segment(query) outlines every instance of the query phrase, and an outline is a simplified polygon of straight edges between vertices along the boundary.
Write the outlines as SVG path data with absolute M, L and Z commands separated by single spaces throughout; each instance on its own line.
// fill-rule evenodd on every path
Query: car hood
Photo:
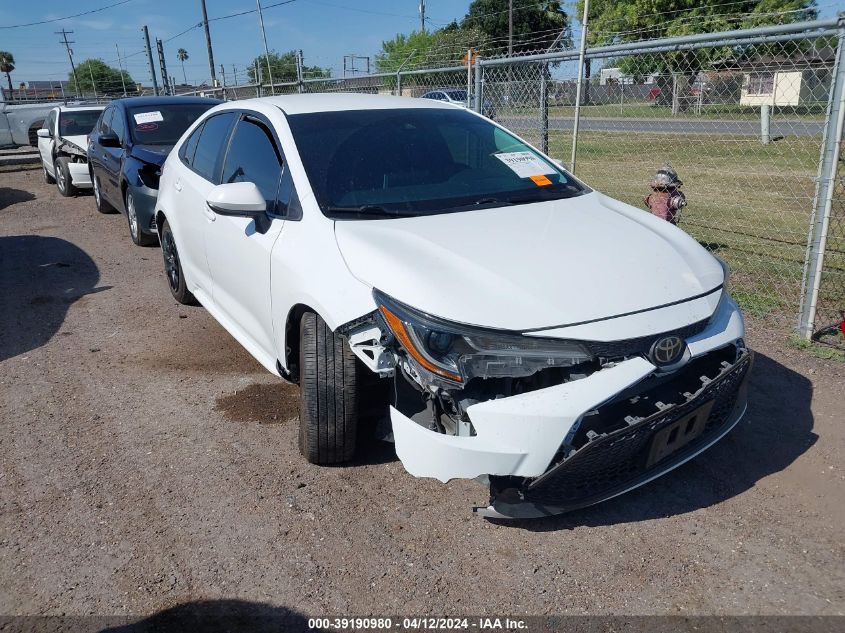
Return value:
M 63 136 L 62 138 L 63 140 L 72 144 L 84 151 L 88 144 L 88 140 L 87 135 L 70 135 L 68 136 Z
M 439 317 L 466 324 L 519 331 L 554 327 L 623 315 L 693 298 L 721 286 L 724 274 L 719 262 L 685 232 L 645 212 L 595 192 L 574 198 L 493 209 L 389 220 L 335 221 L 336 242 L 353 276 L 410 306 Z
M 133 145 L 130 154 L 131 156 L 141 161 L 161 166 L 166 159 L 173 146 L 171 145 L 141 145 Z

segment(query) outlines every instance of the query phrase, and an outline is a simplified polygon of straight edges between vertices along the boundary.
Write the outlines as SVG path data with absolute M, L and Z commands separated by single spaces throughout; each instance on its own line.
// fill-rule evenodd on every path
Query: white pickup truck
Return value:
M 58 104 L 54 102 L 50 103 L 23 103 L 7 102 L 5 94 L 0 87 L 0 147 L 10 147 L 28 145 L 35 147 L 37 143 L 37 130 L 41 128 L 50 110 Z

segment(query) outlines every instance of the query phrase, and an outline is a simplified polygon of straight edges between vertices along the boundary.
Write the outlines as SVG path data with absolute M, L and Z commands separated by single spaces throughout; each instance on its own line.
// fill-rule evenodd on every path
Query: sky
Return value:
M 200 0 L 34 0 L 0 0 L 0 50 L 10 51 L 16 59 L 16 69 L 12 75 L 13 84 L 34 80 L 67 79 L 70 68 L 65 49 L 55 31 L 70 30 L 75 63 L 95 56 L 117 68 L 119 47 L 122 63 L 136 82 L 151 85 L 141 30 L 142 25 L 148 25 L 154 56 L 156 38 L 167 40 L 164 45 L 168 72 L 178 80 L 197 85 L 210 79 L 203 28 L 195 28 L 201 21 Z M 278 7 L 279 0 L 261 0 L 269 48 L 282 52 L 302 48 L 306 65 L 331 69 L 335 77 L 342 74 L 344 55 L 374 56 L 383 41 L 419 28 L 418 0 L 290 0 Z M 215 21 L 219 17 L 257 8 L 254 0 L 206 0 L 217 73 L 220 79 L 220 63 L 224 65 L 227 83 L 231 83 L 234 72 L 241 83 L 246 81 L 246 67 L 263 49 L 257 12 Z M 427 28 L 438 28 L 464 16 L 471 0 L 426 0 Z M 33 26 L 15 26 L 103 8 L 119 3 L 115 6 L 83 16 Z M 833 16 L 841 0 L 818 0 L 821 17 Z M 578 41 L 578 22 L 573 16 L 575 0 L 563 0 L 561 4 L 570 15 Z M 175 53 L 180 46 L 188 51 L 190 58 L 184 65 L 184 75 Z M 365 70 L 367 62 L 358 59 L 356 69 Z
M 144 50 L 141 26 L 148 25 L 153 50 L 156 38 L 166 40 L 201 22 L 200 0 L 130 0 L 124 4 L 83 16 L 40 25 L 0 29 L 0 50 L 10 51 L 16 59 L 16 69 L 12 74 L 13 85 L 32 80 L 67 79 L 70 68 L 64 46 L 55 32 L 68 29 L 75 63 L 91 57 L 100 58 L 117 68 L 118 45 L 124 66 L 136 81 L 149 85 L 150 79 L 145 54 L 130 55 Z M 280 52 L 302 48 L 306 64 L 334 69 L 336 76 L 342 74 L 343 55 L 372 55 L 380 49 L 382 41 L 419 28 L 418 0 L 295 0 L 287 5 L 269 7 L 279 0 L 262 0 L 268 46 Z M 224 64 L 228 82 L 236 70 L 240 82 L 245 82 L 245 68 L 263 49 L 257 12 L 213 22 L 216 17 L 256 8 L 255 0 L 206 0 L 216 68 L 220 77 L 220 63 Z M 66 0 L 0 0 L 0 27 L 58 18 L 111 5 L 120 0 L 90 0 L 70 2 Z M 182 68 L 176 57 L 177 48 L 185 48 L 190 56 L 184 67 L 189 84 L 205 81 L 210 77 L 203 28 L 196 28 L 164 44 L 168 74 L 183 82 Z M 438 28 L 465 14 L 471 0 L 426 0 L 427 27 Z M 365 69 L 365 61 L 359 60 L 356 67 Z

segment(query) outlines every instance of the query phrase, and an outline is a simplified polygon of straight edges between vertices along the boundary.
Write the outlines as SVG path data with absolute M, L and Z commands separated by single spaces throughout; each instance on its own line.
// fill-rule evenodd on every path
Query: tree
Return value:
M 15 63 L 14 56 L 10 53 L 6 51 L 0 51 L 0 71 L 6 74 L 9 90 L 9 98 L 13 98 L 13 90 L 10 75 L 11 72 L 15 70 Z
M 567 48 L 572 46 L 568 17 L 562 8 L 559 0 L 523 0 L 513 4 L 513 53 L 527 53 L 545 51 L 553 45 L 557 48 Z M 473 0 L 460 26 L 464 29 L 477 28 L 489 39 L 489 45 L 484 54 L 504 54 L 508 52 L 509 19 L 509 0 Z
M 269 83 L 268 70 L 268 57 L 274 83 L 293 82 L 298 80 L 296 69 L 296 51 L 292 50 L 282 54 L 272 51 L 267 56 L 261 55 L 255 58 L 247 70 L 250 83 L 258 83 L 259 78 L 264 83 Z M 329 72 L 317 66 L 303 66 L 303 76 L 310 78 L 330 77 Z M 259 76 L 256 79 L 255 72 L 256 64 L 260 65 Z
M 590 0 L 588 40 L 591 45 L 598 45 L 746 28 L 812 19 L 816 17 L 815 0 L 709 0 L 705 2 L 696 0 Z M 655 72 L 672 71 L 693 74 L 704 66 L 737 55 L 736 51 L 729 47 L 714 47 L 659 55 L 622 58 L 620 66 L 626 74 L 639 75 Z M 578 15 L 583 15 L 583 0 L 578 0 Z
M 188 52 L 183 48 L 179 48 L 177 51 L 177 58 L 181 63 L 183 71 L 183 76 L 185 84 L 188 84 L 184 64 L 189 58 Z
M 444 29 L 428 32 L 415 31 L 407 35 L 399 34 L 391 40 L 382 42 L 382 49 L 375 57 L 375 64 L 378 72 L 397 72 L 400 68 L 439 67 L 450 67 L 459 65 L 470 48 L 479 49 L 483 48 L 487 40 L 486 36 L 477 28 L 461 28 L 454 22 Z
M 71 90 L 81 94 L 85 92 L 94 92 L 102 94 L 122 94 L 124 82 L 127 86 L 134 86 L 135 82 L 127 71 L 123 71 L 109 66 L 100 59 L 88 59 L 76 65 L 76 73 L 69 73 L 69 81 Z M 74 82 L 78 78 L 79 86 Z

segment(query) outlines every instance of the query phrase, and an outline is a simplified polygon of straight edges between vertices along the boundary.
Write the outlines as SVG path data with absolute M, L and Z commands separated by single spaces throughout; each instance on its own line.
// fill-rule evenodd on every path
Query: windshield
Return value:
M 576 196 L 587 191 L 584 186 L 518 139 L 484 119 L 461 109 L 409 108 L 309 113 L 289 116 L 290 126 L 315 196 L 324 213 L 330 217 L 350 219 L 397 217 L 443 213 L 488 207 L 522 204 Z
M 60 112 L 59 117 L 59 135 L 63 137 L 68 136 L 87 135 L 92 131 L 103 110 L 74 110 L 70 111 Z
M 201 115 L 217 103 L 213 102 L 208 104 L 154 104 L 146 106 L 129 108 L 129 125 L 133 141 L 139 144 L 162 145 L 174 145 L 190 125 Z

